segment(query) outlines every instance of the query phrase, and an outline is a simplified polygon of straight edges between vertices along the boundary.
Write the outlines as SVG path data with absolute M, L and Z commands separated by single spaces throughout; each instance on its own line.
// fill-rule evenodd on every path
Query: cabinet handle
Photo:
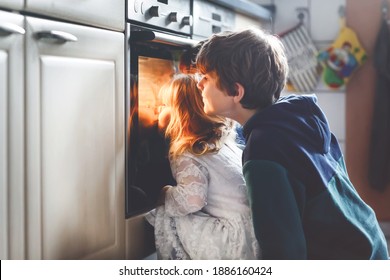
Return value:
M 44 40 L 51 43 L 55 43 L 62 44 L 68 42 L 77 42 L 78 38 L 75 36 L 69 33 L 61 31 L 56 31 L 52 30 L 54 31 L 44 31 L 36 32 L 34 35 L 37 40 Z
M 0 36 L 8 36 L 12 34 L 16 34 L 23 35 L 25 34 L 25 30 L 21 27 L 15 24 L 9 23 L 0 23 Z

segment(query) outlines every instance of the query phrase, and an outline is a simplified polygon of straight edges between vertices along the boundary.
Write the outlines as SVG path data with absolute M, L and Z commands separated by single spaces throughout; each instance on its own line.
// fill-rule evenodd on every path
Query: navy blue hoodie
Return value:
M 246 145 L 243 155 L 243 170 L 249 193 L 256 236 L 260 244 L 263 259 L 389 259 L 386 241 L 380 228 L 374 212 L 359 196 L 349 179 L 342 154 L 335 136 L 331 133 L 325 116 L 317 104 L 315 95 L 292 95 L 281 99 L 276 103 L 255 114 L 244 126 Z

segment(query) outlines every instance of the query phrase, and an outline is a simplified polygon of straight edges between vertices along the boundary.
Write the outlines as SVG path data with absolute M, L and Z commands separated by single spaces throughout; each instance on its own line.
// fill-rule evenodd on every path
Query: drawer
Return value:
M 103 0 L 69 0 L 65 1 L 61 0 L 26 0 L 26 10 L 32 12 L 53 17 L 94 26 L 120 31 L 124 31 L 125 21 L 125 0 L 109 0 L 111 1 Z
M 22 9 L 23 8 L 24 0 L 0 0 L 0 8 L 20 9 Z

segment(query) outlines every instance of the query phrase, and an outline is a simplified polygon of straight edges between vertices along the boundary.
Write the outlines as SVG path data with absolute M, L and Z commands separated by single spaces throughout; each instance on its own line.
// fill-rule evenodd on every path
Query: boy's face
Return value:
M 234 104 L 233 100 L 233 96 L 229 96 L 226 90 L 222 90 L 217 86 L 218 82 L 217 77 L 215 73 L 208 73 L 201 76 L 201 78 L 197 85 L 201 91 L 204 105 L 204 110 L 206 114 L 211 115 L 216 115 L 226 117 L 231 117 L 231 113 Z

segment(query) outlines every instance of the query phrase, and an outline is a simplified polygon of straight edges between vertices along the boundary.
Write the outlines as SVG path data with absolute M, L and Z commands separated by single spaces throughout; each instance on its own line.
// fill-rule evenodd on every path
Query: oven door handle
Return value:
M 178 46 L 196 46 L 199 42 L 199 41 L 187 38 L 185 38 L 178 36 L 171 35 L 153 31 L 131 31 L 130 36 L 130 42 L 148 41 L 153 42 L 171 45 Z

